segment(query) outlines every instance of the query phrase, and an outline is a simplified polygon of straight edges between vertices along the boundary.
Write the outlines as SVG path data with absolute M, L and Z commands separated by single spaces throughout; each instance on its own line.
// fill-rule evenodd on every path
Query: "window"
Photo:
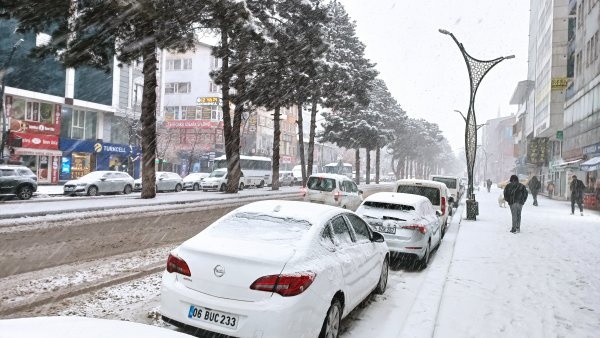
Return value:
M 40 114 L 39 113 L 39 102 L 27 102 L 26 116 L 25 119 L 29 121 L 39 121 Z
M 347 217 L 355 232 L 357 241 L 368 241 L 370 242 L 371 235 L 368 227 L 366 223 L 359 217 L 353 214 L 346 214 L 345 216 Z
M 197 119 L 196 112 L 196 107 L 194 106 L 183 106 L 181 107 L 183 119 L 189 120 L 193 120 Z M 199 115 L 198 118 L 200 117 Z
M 349 230 L 343 217 L 339 216 L 331 220 L 331 225 L 333 232 L 334 242 L 338 245 L 350 244 L 353 242 L 352 237 Z
M 220 121 L 223 117 L 222 116 L 221 107 L 219 106 L 210 106 L 211 110 L 211 119 L 214 120 Z
M 218 69 L 219 67 L 219 58 L 212 56 L 211 57 L 211 69 Z
M 176 118 L 178 110 L 178 107 L 176 106 L 165 106 L 164 109 L 164 116 L 166 121 L 174 120 Z
M 188 58 L 186 59 L 172 59 L 166 60 L 166 69 L 167 71 L 180 70 L 184 69 L 185 70 L 192 69 L 192 59 Z
M 192 69 L 192 59 L 183 59 L 183 69 L 187 70 Z
M 189 82 L 176 82 L 172 83 L 165 83 L 165 94 L 173 94 L 190 93 L 191 89 L 191 83 Z
M 209 89 L 211 93 L 218 93 L 219 91 L 219 86 L 217 86 L 214 82 L 210 81 L 209 85 Z

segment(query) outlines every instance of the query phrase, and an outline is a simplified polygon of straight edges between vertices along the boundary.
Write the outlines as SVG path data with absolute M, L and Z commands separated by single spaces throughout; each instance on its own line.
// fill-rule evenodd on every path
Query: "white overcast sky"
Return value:
M 472 57 L 483 60 L 514 54 L 517 58 L 503 61 L 492 69 L 481 82 L 476 97 L 475 111 L 478 125 L 499 116 L 507 116 L 515 113 L 518 106 L 511 106 L 509 102 L 518 81 L 525 80 L 527 75 L 527 59 L 529 12 L 529 0 L 414 0 L 410 1 L 394 0 L 367 1 L 363 0 L 340 0 L 357 25 L 357 35 L 366 46 L 366 56 L 377 64 L 377 69 L 392 94 L 411 118 L 423 118 L 439 125 L 455 152 L 464 147 L 464 122 L 455 109 L 467 113 L 470 92 L 467 69 L 460 51 L 451 38 L 438 32 L 441 27 L 453 33 Z

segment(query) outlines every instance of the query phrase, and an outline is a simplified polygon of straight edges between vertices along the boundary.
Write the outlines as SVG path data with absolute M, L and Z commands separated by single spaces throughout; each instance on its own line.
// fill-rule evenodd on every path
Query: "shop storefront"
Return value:
M 95 141 L 60 138 L 60 147 L 62 154 L 60 176 L 60 180 L 66 180 L 78 178 L 90 172 L 100 170 L 111 170 L 127 172 L 134 178 L 139 178 L 140 174 L 141 156 L 141 149 L 137 147 L 131 147 L 128 145 L 114 144 Z
M 37 175 L 39 184 L 57 184 L 59 179 L 59 163 L 62 153 L 59 149 L 59 143 L 61 108 L 61 104 L 49 103 L 31 99 L 6 95 L 6 107 L 9 118 L 9 132 L 8 143 L 12 153 L 14 150 L 14 157 L 30 168 Z
M 583 148 L 583 152 L 587 160 L 580 164 L 580 168 L 585 174 L 586 191 L 584 197 L 584 205 L 589 208 L 600 209 L 600 178 L 599 180 L 600 172 L 600 143 L 597 143 Z

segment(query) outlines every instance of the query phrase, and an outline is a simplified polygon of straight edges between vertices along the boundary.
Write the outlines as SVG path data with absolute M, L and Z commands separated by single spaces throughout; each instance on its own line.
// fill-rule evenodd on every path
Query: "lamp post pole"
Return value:
M 3 74 L 0 74 L 2 77 L 0 93 L 0 108 L 2 112 L 2 142 L 0 145 L 0 159 L 4 159 L 4 148 L 6 147 L 8 135 L 7 134 L 7 118 L 8 118 L 4 102 L 4 98 L 6 82 L 6 78 L 8 74 L 8 68 L 15 52 L 19 45 L 25 40 L 19 39 L 13 46 L 2 68 Z
M 478 87 L 484 77 L 489 71 L 493 67 L 504 59 L 514 58 L 514 55 L 504 57 L 500 57 L 492 60 L 485 61 L 474 58 L 467 53 L 463 45 L 456 38 L 452 33 L 446 30 L 439 29 L 440 33 L 450 36 L 456 44 L 461 52 L 467 67 L 470 81 L 470 96 L 468 114 L 464 118 L 466 123 L 465 134 L 465 146 L 468 176 L 467 205 L 467 220 L 475 220 L 478 213 L 478 206 L 475 200 L 473 184 L 473 172 L 476 154 L 477 136 L 477 127 L 475 113 L 474 109 L 475 97 Z

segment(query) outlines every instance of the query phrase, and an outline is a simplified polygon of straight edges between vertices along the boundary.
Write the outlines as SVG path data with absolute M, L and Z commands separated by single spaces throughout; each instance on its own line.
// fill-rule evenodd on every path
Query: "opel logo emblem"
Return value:
M 225 274 L 225 270 L 223 266 L 219 265 L 215 266 L 214 270 L 213 270 L 216 277 L 221 277 Z

